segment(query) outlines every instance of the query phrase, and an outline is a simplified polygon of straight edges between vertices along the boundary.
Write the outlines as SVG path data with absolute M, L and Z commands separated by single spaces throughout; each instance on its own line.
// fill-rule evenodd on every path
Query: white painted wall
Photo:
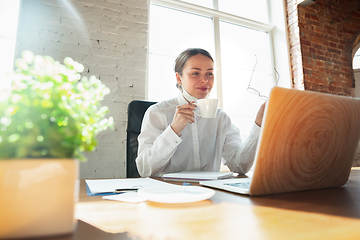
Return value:
M 102 103 L 110 108 L 110 115 L 114 117 L 115 125 L 115 131 L 107 130 L 98 136 L 99 144 L 95 152 L 86 154 L 88 161 L 80 164 L 80 178 L 114 178 L 125 177 L 127 106 L 129 102 L 135 99 L 145 99 L 146 65 L 148 46 L 147 40 L 148 30 L 148 0 L 22 0 L 20 12 L 16 51 L 15 57 L 18 58 L 23 50 L 32 50 L 35 54 L 51 56 L 56 60 L 62 62 L 64 58 L 68 56 L 81 63 L 85 66 L 84 76 L 96 75 L 107 86 L 111 89 L 111 92 Z

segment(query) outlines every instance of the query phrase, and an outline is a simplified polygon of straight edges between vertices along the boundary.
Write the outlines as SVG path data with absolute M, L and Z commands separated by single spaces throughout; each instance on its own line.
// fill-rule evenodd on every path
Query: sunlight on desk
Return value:
M 110 233 L 117 233 L 128 232 L 131 237 L 143 239 L 170 239 L 190 239 L 196 235 L 196 239 L 231 239 L 235 236 L 247 239 L 295 239 L 338 239 L 339 235 L 346 239 L 354 239 L 360 235 L 352 230 L 360 228 L 360 220 L 349 218 L 315 213 L 311 213 L 267 207 L 242 205 L 225 202 L 214 204 L 209 200 L 188 204 L 159 204 L 148 202 L 137 204 L 117 202 L 91 202 L 78 204 L 77 217 L 81 220 Z
M 258 229 L 258 224 L 250 207 L 227 203 L 222 203 L 215 205 L 209 200 L 188 204 L 160 204 L 147 202 L 138 204 L 134 204 L 117 202 L 110 202 L 79 203 L 78 208 L 77 217 L 83 221 L 93 225 L 107 232 L 115 233 L 128 232 L 130 236 L 145 239 L 169 239 L 169 235 L 173 239 L 193 239 L 194 235 L 198 239 L 231 239 L 231 236 L 238 235 L 255 238 L 259 237 L 260 231 L 250 232 L 246 231 L 239 233 L 239 225 L 244 224 L 247 229 Z

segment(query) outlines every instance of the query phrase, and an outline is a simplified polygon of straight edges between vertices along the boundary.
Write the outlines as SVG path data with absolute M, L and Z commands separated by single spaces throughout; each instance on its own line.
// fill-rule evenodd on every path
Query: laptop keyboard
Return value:
M 227 185 L 229 186 L 241 188 L 248 189 L 250 188 L 250 182 L 238 182 L 236 183 L 226 183 L 223 185 Z

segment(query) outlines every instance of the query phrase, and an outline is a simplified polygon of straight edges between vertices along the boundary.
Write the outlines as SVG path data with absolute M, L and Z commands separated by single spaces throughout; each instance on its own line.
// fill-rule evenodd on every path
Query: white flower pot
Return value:
M 0 160 L 0 239 L 23 238 L 29 238 L 59 235 L 70 234 L 75 230 L 77 223 L 74 215 L 75 211 L 75 203 L 78 199 L 78 180 L 79 164 L 77 160 L 69 159 L 20 159 L 18 160 Z

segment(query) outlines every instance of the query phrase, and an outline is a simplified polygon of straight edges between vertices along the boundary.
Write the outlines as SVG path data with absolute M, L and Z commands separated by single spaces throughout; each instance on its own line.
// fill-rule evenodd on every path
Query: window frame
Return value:
M 211 18 L 213 25 L 213 31 L 215 51 L 214 62 L 216 71 L 215 73 L 217 96 L 219 100 L 219 108 L 223 108 L 222 76 L 221 71 L 221 58 L 220 35 L 220 21 L 222 21 L 249 28 L 255 30 L 264 32 L 268 34 L 269 38 L 271 66 L 271 70 L 275 68 L 275 58 L 274 53 L 273 34 L 274 26 L 238 16 L 224 12 L 218 10 L 218 0 L 213 0 L 213 9 L 197 5 L 190 3 L 177 0 L 150 0 L 150 4 L 152 4 L 173 9 L 200 15 L 206 17 Z M 275 75 L 273 75 L 271 80 L 274 87 L 276 82 Z M 269 0 L 267 0 L 268 12 L 270 13 L 270 5 Z M 146 90 L 146 97 L 148 96 L 148 92 Z M 268 14 L 269 18 L 271 18 L 271 14 Z

